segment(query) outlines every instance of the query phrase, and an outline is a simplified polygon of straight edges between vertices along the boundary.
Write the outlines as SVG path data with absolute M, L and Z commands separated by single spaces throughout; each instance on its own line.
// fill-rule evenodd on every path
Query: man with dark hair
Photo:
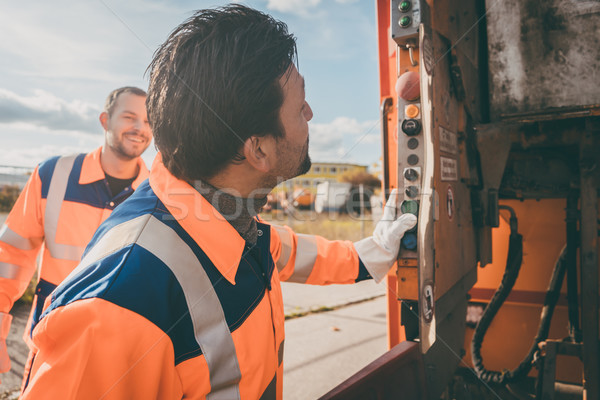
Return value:
M 295 66 L 296 42 L 283 23 L 248 7 L 234 5 L 212 10 L 201 10 L 177 28 L 157 51 L 150 67 L 148 109 L 159 152 L 148 180 L 97 231 L 77 269 L 52 293 L 52 301 L 33 331 L 32 372 L 25 378 L 23 399 L 45 398 L 176 399 L 281 399 L 282 393 L 284 319 L 280 280 L 313 284 L 351 283 L 370 278 L 381 280 L 395 261 L 404 232 L 414 226 L 416 217 L 406 214 L 395 220 L 395 198 L 391 198 L 373 236 L 356 243 L 329 240 L 316 236 L 296 234 L 289 228 L 265 224 L 255 216 L 272 188 L 281 181 L 306 172 L 310 166 L 308 151 L 308 123 L 313 113 L 305 99 L 304 80 Z
M 137 187 L 148 175 L 148 171 L 140 156 L 150 143 L 152 138 L 145 105 L 146 92 L 136 87 L 122 87 L 111 92 L 107 98 L 104 110 L 98 117 L 105 132 L 105 144 L 91 153 L 51 158 L 41 163 L 34 171 L 0 230 L 0 372 L 8 372 L 11 363 L 7 353 L 5 340 L 9 330 L 12 317 L 8 314 L 14 302 L 23 295 L 36 270 L 36 261 L 42 247 L 37 285 L 29 322 L 25 331 L 25 341 L 30 342 L 29 333 L 33 323 L 40 317 L 45 298 L 76 267 L 87 244 L 98 227 L 110 214 L 115 207 L 129 197 Z

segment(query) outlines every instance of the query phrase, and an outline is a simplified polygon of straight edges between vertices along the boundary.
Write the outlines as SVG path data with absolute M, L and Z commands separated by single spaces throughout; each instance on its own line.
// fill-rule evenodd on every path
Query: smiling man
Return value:
M 52 301 L 33 330 L 30 374 L 25 377 L 23 399 L 55 398 L 66 399 L 281 399 L 284 339 L 284 313 L 280 280 L 311 284 L 351 283 L 370 278 L 381 280 L 395 261 L 404 232 L 417 222 L 412 215 L 395 216 L 395 200 L 391 198 L 373 236 L 358 242 L 330 241 L 318 236 L 296 234 L 289 228 L 266 224 L 256 216 L 271 189 L 280 182 L 306 172 L 310 168 L 308 123 L 314 115 L 305 98 L 304 81 L 295 64 L 296 44 L 286 25 L 270 16 L 244 6 L 236 5 L 199 11 L 175 30 L 157 52 L 151 65 L 148 110 L 159 152 L 148 180 L 102 224 L 91 241 L 79 266 L 52 294 Z
M 30 319 L 25 332 L 25 340 L 29 343 L 29 332 L 33 322 L 39 318 L 46 297 L 77 265 L 86 246 L 96 229 L 110 214 L 115 207 L 129 197 L 137 187 L 148 175 L 148 171 L 140 156 L 152 141 L 145 104 L 146 92 L 135 87 L 124 87 L 112 91 L 107 98 L 104 109 L 99 118 L 105 133 L 105 144 L 91 153 L 52 158 L 43 162 L 37 167 L 23 190 L 0 231 L 0 372 L 6 372 L 11 368 L 5 341 L 10 327 L 11 319 L 9 312 L 13 304 L 25 291 L 36 269 L 36 260 L 41 250 L 38 281 Z

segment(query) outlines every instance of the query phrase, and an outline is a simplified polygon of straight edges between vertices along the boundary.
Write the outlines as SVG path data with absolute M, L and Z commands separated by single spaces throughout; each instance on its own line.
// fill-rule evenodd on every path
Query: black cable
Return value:
M 510 220 L 510 227 L 511 231 L 509 241 L 509 246 L 506 269 L 499 287 L 485 309 L 482 316 L 475 329 L 471 344 L 472 361 L 476 372 L 479 378 L 486 382 L 504 383 L 506 379 L 506 374 L 508 371 L 503 372 L 489 371 L 485 369 L 481 355 L 481 346 L 486 333 L 493 319 L 513 288 L 519 273 L 522 261 L 522 237 L 518 232 L 518 224 L 516 215 L 513 209 L 507 206 L 501 205 L 499 209 L 505 209 L 509 211 L 511 215 Z
M 507 261 L 507 266 L 501 284 L 485 310 L 476 328 L 471 345 L 472 358 L 476 373 L 483 380 L 487 382 L 504 383 L 512 382 L 525 377 L 532 368 L 535 355 L 539 350 L 538 344 L 547 339 L 554 309 L 560 296 L 560 290 L 565 276 L 567 264 L 566 259 L 566 245 L 562 251 L 555 265 L 541 314 L 540 323 L 537 334 L 527 355 L 519 365 L 512 371 L 506 370 L 502 372 L 488 371 L 484 368 L 480 351 L 484 336 L 492 320 L 512 289 L 518 276 L 522 259 L 522 236 L 518 234 L 516 216 L 513 210 L 506 206 L 500 206 L 501 209 L 508 209 L 511 213 L 511 236 Z
M 512 376 L 511 379 L 515 380 L 526 376 L 533 366 L 533 361 L 535 353 L 539 352 L 539 343 L 547 339 L 554 310 L 557 303 L 560 297 L 560 292 L 563 282 L 568 264 L 566 261 L 566 246 L 562 251 L 555 265 L 549 287 L 545 299 L 541 314 L 538 332 L 535 338 L 528 354 L 518 367 L 511 372 Z

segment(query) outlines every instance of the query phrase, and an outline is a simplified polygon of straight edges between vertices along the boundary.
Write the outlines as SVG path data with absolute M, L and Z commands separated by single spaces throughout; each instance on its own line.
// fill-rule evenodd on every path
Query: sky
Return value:
M 228 4 L 219 1 L 99 0 L 33 0 L 25 2 L 2 1 L 0 16 L 0 152 L 0 165 L 32 167 L 53 155 L 89 152 L 104 143 L 104 132 L 98 120 L 105 98 L 110 91 L 120 86 L 137 86 L 146 90 L 148 82 L 145 72 L 155 50 L 176 26 L 192 15 L 194 10 Z M 315 113 L 310 125 L 310 154 L 313 161 L 358 163 L 370 166 L 379 161 L 381 154 L 375 4 L 374 0 L 255 0 L 242 3 L 270 14 L 286 23 L 289 29 L 297 38 L 299 69 L 306 81 L 306 98 Z M 153 143 L 143 156 L 149 166 L 156 153 Z

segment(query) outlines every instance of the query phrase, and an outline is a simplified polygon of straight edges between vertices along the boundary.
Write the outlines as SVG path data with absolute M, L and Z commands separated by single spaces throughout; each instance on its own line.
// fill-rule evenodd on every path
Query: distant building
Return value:
M 316 185 L 325 181 L 334 182 L 340 182 L 342 176 L 346 174 L 367 171 L 367 166 L 358 164 L 345 163 L 313 162 L 311 168 L 308 173 L 294 178 L 278 186 L 274 190 L 275 193 L 279 192 L 283 190 L 290 191 L 300 188 L 308 189 L 311 193 L 316 193 Z

